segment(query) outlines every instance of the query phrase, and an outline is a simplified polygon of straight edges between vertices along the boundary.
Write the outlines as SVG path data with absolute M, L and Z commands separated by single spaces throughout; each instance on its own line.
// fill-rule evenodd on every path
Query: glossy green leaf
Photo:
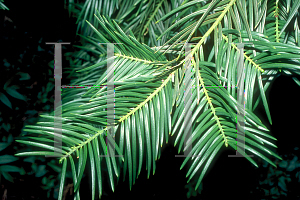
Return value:
M 0 92 L 0 100 L 7 106 L 12 109 L 12 105 L 8 98 L 7 99 L 6 95 Z
M 26 101 L 25 97 L 18 92 L 16 90 L 13 86 L 8 87 L 6 88 L 6 92 L 13 97 L 18 99 Z

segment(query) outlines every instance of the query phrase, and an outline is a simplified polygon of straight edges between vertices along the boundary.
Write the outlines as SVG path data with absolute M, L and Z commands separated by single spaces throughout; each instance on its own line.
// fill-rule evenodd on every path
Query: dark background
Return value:
M 11 10 L 0 11 L 1 33 L 1 60 L 5 59 L 12 65 L 6 68 L 2 62 L 1 69 L 1 87 L 9 77 L 20 71 L 28 73 L 31 79 L 18 83 L 23 90 L 17 90 L 27 97 L 27 102 L 9 97 L 13 106 L 13 110 L 1 103 L 1 123 L 10 124 L 9 132 L 0 128 L 1 137 L 12 134 L 14 139 L 20 136 L 21 130 L 25 124 L 34 124 L 37 119 L 39 113 L 53 110 L 53 100 L 54 88 L 44 96 L 45 100 L 39 98 L 39 93 L 44 94 L 48 82 L 54 84 L 53 73 L 49 76 L 49 62 L 54 59 L 54 45 L 46 45 L 45 42 L 71 42 L 71 45 L 64 45 L 63 53 L 75 51 L 72 45 L 78 43 L 79 37 L 75 37 L 77 27 L 75 18 L 69 18 L 68 11 L 64 9 L 64 1 L 6 1 L 5 5 Z M 269 165 L 264 164 L 256 155 L 254 159 L 260 167 L 256 168 L 244 158 L 228 158 L 228 155 L 233 155 L 235 151 L 229 151 L 225 149 L 219 153 L 211 165 L 203 180 L 203 191 L 196 197 L 190 199 L 201 199 L 206 200 L 223 198 L 238 199 L 273 199 L 266 195 L 266 191 L 270 191 L 272 187 L 277 187 L 281 191 L 276 173 L 269 169 Z M 273 125 L 269 125 L 263 106 L 258 107 L 255 113 L 270 130 L 272 135 L 277 138 L 278 149 L 274 150 L 285 160 L 291 160 L 300 154 L 298 149 L 299 145 L 299 117 L 300 110 L 299 101 L 300 87 L 289 77 L 283 75 L 276 79 L 267 93 Z M 154 176 L 151 174 L 148 180 L 144 164 L 140 175 L 130 192 L 127 177 L 124 184 L 121 178 L 113 193 L 105 182 L 103 187 L 108 196 L 103 195 L 103 199 L 119 199 L 123 198 L 138 199 L 161 199 L 165 198 L 172 199 L 187 199 L 186 195 L 189 189 L 185 189 L 187 168 L 179 170 L 184 158 L 175 158 L 178 150 L 170 145 L 163 148 L 162 156 L 157 162 L 157 168 Z M 46 199 L 47 190 L 40 188 L 43 176 L 37 177 L 33 171 L 32 163 L 24 162 L 22 157 L 15 165 L 24 167 L 26 174 L 11 173 L 15 178 L 15 182 L 11 183 L 2 178 L 0 190 L 0 198 L 7 191 L 7 199 Z M 286 175 L 290 174 L 291 182 L 286 184 L 287 196 L 280 196 L 280 199 L 300 199 L 298 168 L 288 172 L 285 167 L 278 167 L 278 171 L 283 171 Z M 86 176 L 81 182 L 81 199 L 90 199 L 90 181 Z M 11 147 L 4 152 L 13 155 L 17 150 L 27 148 L 16 143 L 12 143 L 15 148 Z M 50 158 L 42 158 L 34 162 L 39 166 L 52 159 Z M 68 84 L 69 80 L 63 76 L 62 84 Z M 63 68 L 69 65 L 63 56 Z M 57 176 L 56 172 L 50 169 L 48 173 Z M 273 185 L 261 183 L 265 180 L 273 183 Z M 73 199 L 71 194 L 65 199 Z M 39 46 L 45 51 L 38 51 Z M 275 158 L 268 156 L 275 163 Z M 11 23 L 5 16 L 12 20 Z

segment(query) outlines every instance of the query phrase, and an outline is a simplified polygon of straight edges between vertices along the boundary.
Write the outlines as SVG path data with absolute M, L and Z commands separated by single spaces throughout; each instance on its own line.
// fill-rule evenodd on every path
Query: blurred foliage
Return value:
M 282 156 L 283 160 L 281 161 L 278 159 L 275 160 L 277 166 L 277 170 L 265 161 L 262 162 L 265 169 L 260 173 L 261 179 L 259 182 L 259 187 L 256 188 L 261 191 L 261 197 L 270 197 L 273 199 L 291 199 L 300 198 L 299 194 L 298 192 L 298 196 L 292 197 L 289 195 L 293 194 L 297 194 L 297 191 L 299 191 L 300 183 L 300 162 L 295 154 L 299 153 L 297 152 Z M 296 146 L 295 151 L 300 150 Z
M 5 94 L 2 92 L 0 92 L 0 99 L 2 102 L 3 103 L 11 109 L 12 109 L 12 105 L 8 98 L 7 99 L 7 95 L 8 94 L 9 95 L 13 97 L 21 100 L 26 101 L 26 98 L 16 90 L 20 88 L 17 84 L 12 85 L 13 79 L 17 78 L 16 74 L 22 76 L 18 79 L 21 80 L 19 81 L 26 80 L 30 79 L 30 77 L 28 73 L 18 72 L 12 77 L 8 80 L 6 81 L 3 87 L 3 91 L 4 90 L 7 94 L 6 94 Z M 2 60 L 4 61 L 4 66 L 9 67 L 10 65 L 6 60 Z
M 0 9 L 7 10 L 9 10 L 9 8 L 8 8 L 3 4 L 4 0 L 0 0 Z
M 9 173 L 10 172 L 18 172 L 22 175 L 26 174 L 25 173 L 24 169 L 16 166 L 11 165 L 11 163 L 17 160 L 18 160 L 18 158 L 14 156 L 10 155 L 7 154 L 3 155 L 0 153 L 0 172 L 3 177 L 7 180 L 14 183 L 13 178 Z M 0 142 L 0 152 L 2 151 L 8 147 L 13 142 L 13 138 L 11 134 L 10 134 L 7 139 L 5 136 L 1 138 L 3 142 Z M 0 183 L 2 177 L 0 175 Z
M 27 133 L 23 131 L 24 126 L 35 124 L 39 119 L 40 113 L 53 111 L 54 103 L 53 99 L 54 91 L 54 46 L 46 46 L 44 39 L 32 37 L 31 33 L 17 28 L 11 19 L 5 15 L 3 25 L 0 31 L 0 35 L 1 51 L 6 54 L 0 54 L 0 59 L 3 63 L 1 68 L 0 79 L 0 131 L 1 135 L 0 142 L 0 182 L 2 185 L 2 189 L 7 189 L 9 195 L 13 193 L 9 182 L 15 183 L 22 181 L 28 184 L 35 179 L 39 179 L 40 183 L 40 189 L 35 188 L 36 191 L 44 190 L 48 198 L 57 198 L 60 177 L 56 175 L 59 164 L 54 158 L 45 159 L 44 157 L 29 157 L 20 159 L 12 155 L 14 152 L 28 147 L 22 144 L 14 143 L 14 140 Z M 0 1 L 0 9 L 3 4 Z M 46 47 L 49 51 L 45 51 Z
M 185 187 L 186 188 L 188 189 L 187 196 L 187 198 L 190 198 L 191 196 L 195 197 L 199 194 L 201 194 L 201 192 L 203 189 L 203 183 L 200 183 L 200 185 L 195 192 L 195 186 L 197 182 L 197 179 L 192 179 L 192 181 L 186 184 Z

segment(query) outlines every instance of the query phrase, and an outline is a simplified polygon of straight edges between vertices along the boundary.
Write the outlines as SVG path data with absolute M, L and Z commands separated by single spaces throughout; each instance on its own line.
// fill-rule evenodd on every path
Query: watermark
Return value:
M 54 138 L 54 155 L 46 155 L 46 157 L 62 157 L 62 122 L 61 118 L 62 114 L 61 109 L 62 105 L 61 98 L 61 88 L 68 88 L 66 87 L 74 88 L 74 86 L 61 86 L 62 72 L 62 59 L 61 44 L 71 44 L 69 43 L 45 43 L 48 44 L 55 44 L 54 63 L 55 92 L 55 96 L 54 97 L 55 101 L 54 110 L 55 115 L 54 122 L 54 131 L 55 129 Z M 113 142 L 108 139 L 108 135 L 106 135 L 106 140 L 107 148 L 105 153 L 108 155 L 100 155 L 100 157 L 123 157 L 123 155 L 115 155 L 115 145 L 114 138 L 115 140 L 114 131 L 115 118 L 114 111 L 115 113 L 114 104 L 114 98 L 109 97 L 115 96 L 114 85 L 114 64 L 115 66 L 114 57 L 114 44 L 123 44 L 121 43 L 97 43 L 100 44 L 107 44 L 107 88 L 107 131 L 112 137 L 109 139 L 113 138 Z M 100 86 L 83 86 L 87 88 L 90 87 L 102 87 Z M 81 86 L 77 88 L 82 88 Z
M 253 157 L 253 155 L 245 156 L 245 103 L 244 98 L 245 94 L 244 87 L 245 72 L 244 67 L 244 57 L 243 59 L 244 45 L 247 44 L 253 44 L 251 43 L 237 43 L 237 47 L 240 51 L 239 59 L 237 65 L 238 72 L 237 77 L 237 83 L 236 87 L 238 88 L 237 101 L 237 146 L 236 155 L 228 155 L 228 157 Z M 192 133 L 192 113 L 191 109 L 186 109 L 191 107 L 192 100 L 188 101 L 185 99 L 192 96 L 191 88 L 187 87 L 191 79 L 191 55 L 189 54 L 191 50 L 190 44 L 194 43 L 186 43 L 185 46 L 185 60 L 189 60 L 185 64 L 185 68 L 186 70 L 184 82 L 185 87 L 184 92 L 184 111 L 185 115 L 183 126 L 185 127 L 184 132 L 184 143 L 186 147 L 184 151 L 184 155 L 175 155 L 175 157 L 199 157 L 202 155 L 196 155 L 188 156 L 192 150 L 192 143 L 188 141 Z M 209 87 L 227 87 L 225 86 L 206 86 Z M 241 150 L 242 153 L 239 152 L 238 149 Z M 189 146 L 188 147 L 188 143 L 191 143 Z M 238 147 L 241 146 L 241 148 Z
M 62 69 L 62 56 L 61 45 L 64 44 L 70 44 L 69 42 L 65 43 L 61 43 L 55 42 L 57 43 L 51 43 L 45 43 L 47 44 L 53 44 L 55 45 L 54 54 L 54 73 L 55 85 L 54 106 L 54 135 L 54 155 L 46 155 L 46 157 L 62 157 L 62 122 L 61 117 L 62 113 L 61 106 L 61 89 Z
M 192 57 L 190 53 L 191 49 L 191 48 L 190 44 L 197 44 L 196 43 L 189 43 L 185 44 L 185 58 L 187 61 L 184 66 L 185 67 L 185 71 L 184 86 L 185 86 L 184 91 L 184 114 L 185 114 L 183 126 L 185 127 L 184 130 L 184 143 L 188 150 L 184 151 L 184 155 L 175 155 L 175 157 L 191 157 L 187 155 L 192 151 L 192 143 L 189 147 L 188 145 L 188 141 L 191 136 L 192 130 L 192 111 L 190 107 L 191 107 L 192 101 L 192 94 L 191 87 L 188 87 L 191 81 L 192 77 L 191 75 L 192 71 L 191 63 Z M 189 101 L 187 100 L 190 99 Z
M 112 135 L 113 139 L 115 139 L 114 132 L 114 126 L 115 120 L 114 111 L 115 113 L 114 104 L 114 98 L 108 98 L 111 96 L 115 96 L 114 85 L 114 69 L 115 71 L 114 64 L 115 66 L 114 57 L 114 44 L 124 44 L 122 43 L 97 43 L 100 44 L 107 44 L 107 132 L 109 132 L 111 137 Z M 106 143 L 110 144 L 108 146 L 107 144 L 108 150 L 108 152 L 106 148 L 106 154 L 108 155 L 100 155 L 100 157 L 123 157 L 123 155 L 115 155 L 115 143 L 114 141 L 112 145 L 110 142 L 107 136 L 106 137 Z M 113 145 L 113 149 L 111 149 L 112 147 Z
M 245 93 L 244 86 L 245 76 L 244 57 L 243 58 L 244 50 L 244 45 L 247 44 L 253 44 L 251 43 L 239 43 L 238 42 L 237 47 L 240 51 L 238 63 L 238 75 L 237 86 L 238 90 L 237 95 L 237 112 L 238 110 L 237 117 L 237 146 L 236 155 L 228 155 L 228 157 L 253 157 L 253 155 L 245 155 L 245 99 L 244 101 Z M 240 149 L 242 153 L 241 153 L 237 150 Z
M 54 155 L 52 156 L 46 155 L 46 157 L 62 157 L 62 124 L 61 115 L 62 117 L 61 109 L 62 105 L 61 98 L 61 88 L 69 87 L 73 88 L 75 86 L 61 86 L 62 72 L 62 59 L 61 44 L 71 44 L 69 43 L 45 43 L 48 44 L 54 44 L 55 46 L 54 60 L 55 96 L 54 95 L 55 100 L 54 111 L 55 115 L 54 120 Z M 113 138 L 113 142 L 111 142 L 106 134 L 106 142 L 108 150 L 106 148 L 106 155 L 100 155 L 100 157 L 123 157 L 123 155 L 115 155 L 114 128 L 115 120 L 114 111 L 115 113 L 114 104 L 114 98 L 110 98 L 115 95 L 114 86 L 114 44 L 123 44 L 121 43 L 97 43 L 100 44 L 107 44 L 107 130 Z M 240 51 L 240 54 L 238 62 L 238 75 L 237 86 L 238 90 L 237 99 L 237 111 L 237 145 L 236 155 L 228 155 L 228 157 L 245 157 L 245 104 L 244 97 L 245 93 L 244 88 L 244 77 L 245 79 L 243 52 L 244 52 L 244 44 L 253 44 L 251 43 L 239 43 L 237 46 Z M 191 62 L 192 57 L 190 53 L 191 49 L 190 44 L 194 43 L 185 43 L 185 59 L 188 60 L 185 64 L 186 71 L 184 81 L 185 88 L 184 91 L 184 112 L 186 116 L 184 119 L 184 143 L 186 147 L 183 155 L 175 155 L 175 157 L 190 157 L 192 156 L 188 156 L 192 150 L 192 143 L 189 147 L 187 144 L 192 132 L 192 113 L 191 109 L 192 99 L 191 98 L 192 94 L 191 87 L 187 87 L 191 81 L 191 71 L 192 73 Z M 210 87 L 227 87 L 225 86 L 207 86 Z M 100 86 L 84 86 L 87 87 L 102 87 Z M 242 154 L 237 150 L 242 149 Z M 193 155 L 192 157 L 196 157 L 201 155 Z M 253 155 L 248 155 L 249 157 L 253 157 Z M 191 99 L 190 102 L 186 99 Z

